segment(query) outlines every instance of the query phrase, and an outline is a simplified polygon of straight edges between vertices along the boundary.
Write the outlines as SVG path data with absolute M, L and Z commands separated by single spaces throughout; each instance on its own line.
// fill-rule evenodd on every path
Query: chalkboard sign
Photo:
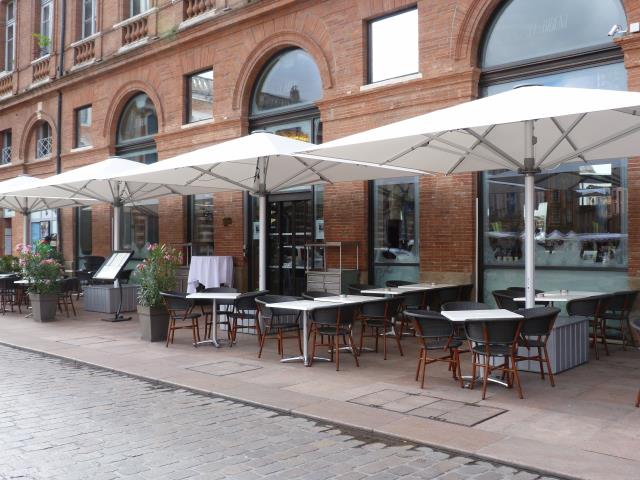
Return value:
M 94 274 L 93 278 L 101 280 L 116 280 L 133 254 L 133 251 L 114 251 L 111 255 L 102 265 L 98 271 Z

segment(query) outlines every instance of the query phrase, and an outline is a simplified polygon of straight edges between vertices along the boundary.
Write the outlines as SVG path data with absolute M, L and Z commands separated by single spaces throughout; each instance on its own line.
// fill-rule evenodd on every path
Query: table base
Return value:
M 281 359 L 279 362 L 284 363 L 303 362 L 306 367 L 307 367 L 311 366 L 310 362 L 305 361 L 305 357 L 303 356 L 296 356 L 294 357 L 289 357 Z M 313 357 L 313 361 L 329 362 L 332 360 L 331 359 L 323 357 Z

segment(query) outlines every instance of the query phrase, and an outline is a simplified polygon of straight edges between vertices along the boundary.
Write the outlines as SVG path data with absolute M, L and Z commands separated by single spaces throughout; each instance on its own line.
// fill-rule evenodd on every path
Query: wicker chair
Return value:
M 300 331 L 300 326 L 301 312 L 293 312 L 289 310 L 267 307 L 267 304 L 285 302 L 299 300 L 299 297 L 279 295 L 264 295 L 255 298 L 255 302 L 261 318 L 263 326 L 260 333 L 260 337 L 258 358 L 261 358 L 262 353 L 265 342 L 271 333 L 276 333 L 275 339 L 278 341 L 278 353 L 283 359 L 284 355 L 284 340 L 290 338 L 296 338 L 298 342 L 298 348 L 302 356 L 302 343 Z M 295 336 L 285 336 L 285 332 L 295 332 Z
M 169 314 L 169 322 L 166 343 L 167 348 L 170 342 L 173 344 L 176 330 L 183 329 L 188 329 L 192 331 L 193 341 L 194 348 L 200 339 L 198 322 L 201 314 L 197 313 L 193 313 L 194 304 L 192 300 L 187 299 L 185 293 L 173 292 L 161 292 L 161 296 L 164 302 L 166 308 Z

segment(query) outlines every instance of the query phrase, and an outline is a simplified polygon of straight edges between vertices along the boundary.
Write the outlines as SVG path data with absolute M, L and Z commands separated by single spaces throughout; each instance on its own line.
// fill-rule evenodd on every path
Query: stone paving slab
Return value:
M 270 410 L 183 389 L 164 386 L 110 372 L 0 345 L 0 410 L 2 414 L 0 436 L 0 479 L 46 480 L 51 479 L 219 479 L 391 479 L 478 479 L 482 480 L 541 479 L 541 474 L 444 452 L 413 443 L 343 429 L 331 424 L 279 413 Z

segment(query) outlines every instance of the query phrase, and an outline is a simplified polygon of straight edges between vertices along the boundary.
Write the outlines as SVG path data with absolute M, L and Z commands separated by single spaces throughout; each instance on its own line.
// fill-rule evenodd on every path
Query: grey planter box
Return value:
M 120 300 L 120 294 L 119 289 L 110 285 L 93 285 L 84 287 L 84 310 L 103 313 L 116 313 Z M 122 285 L 122 312 L 131 312 L 136 310 L 137 302 L 137 295 L 138 285 Z
M 55 320 L 55 316 L 57 309 L 57 300 L 58 296 L 55 294 L 30 294 L 29 296 L 32 308 L 33 315 L 33 319 L 38 322 L 47 322 Z
M 552 371 L 555 374 L 575 367 L 589 361 L 589 337 L 588 320 L 583 318 L 573 317 L 575 318 L 559 316 L 556 321 L 547 345 Z M 519 369 L 521 370 L 540 373 L 539 362 L 529 361 L 523 361 L 518 363 Z M 527 356 L 527 349 L 520 346 L 520 353 Z M 532 349 L 531 354 L 537 354 L 537 349 Z
M 142 340 L 152 342 L 166 341 L 169 321 L 169 315 L 167 311 L 164 307 L 145 307 L 138 304 L 137 309 Z

